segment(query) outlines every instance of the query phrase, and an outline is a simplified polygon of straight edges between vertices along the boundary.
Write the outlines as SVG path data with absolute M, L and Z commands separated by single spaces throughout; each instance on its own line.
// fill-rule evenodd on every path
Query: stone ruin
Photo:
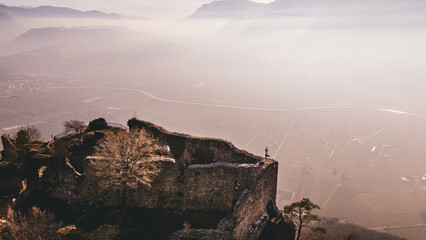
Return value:
M 276 161 L 259 157 L 238 149 L 229 142 L 217 139 L 195 137 L 184 134 L 170 132 L 154 124 L 133 118 L 128 121 L 130 131 L 143 129 L 157 139 L 161 144 L 169 146 L 169 154 L 157 161 L 161 169 L 149 188 L 140 186 L 124 197 L 120 189 L 111 190 L 103 187 L 89 175 L 103 170 L 97 168 L 98 158 L 92 156 L 94 145 L 105 135 L 104 130 L 93 131 L 47 143 L 39 142 L 35 146 L 27 142 L 25 150 L 6 135 L 1 137 L 4 146 L 3 157 L 0 163 L 0 187 L 2 207 L 15 198 L 14 207 L 24 209 L 34 205 L 44 209 L 52 210 L 63 221 L 75 225 L 84 232 L 91 232 L 103 226 L 118 226 L 120 233 L 117 239 L 239 239 L 244 240 L 259 239 L 265 226 L 276 211 L 275 203 L 278 165 Z M 67 143 L 69 154 L 63 159 L 55 153 L 61 141 Z M 25 179 L 26 189 L 22 192 L 22 183 Z

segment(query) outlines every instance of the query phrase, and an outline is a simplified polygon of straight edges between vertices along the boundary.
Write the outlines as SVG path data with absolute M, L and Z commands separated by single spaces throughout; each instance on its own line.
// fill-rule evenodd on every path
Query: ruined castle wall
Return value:
M 187 168 L 185 172 L 185 186 L 184 207 L 187 209 L 193 209 L 220 210 L 231 212 L 233 206 L 237 201 L 243 190 L 251 187 L 252 184 L 257 177 L 259 168 L 257 164 L 246 164 L 245 166 L 241 164 L 217 163 L 201 165 L 192 165 Z
M 179 196 L 179 190 L 178 171 L 175 162 L 171 159 L 167 159 L 167 161 L 159 161 L 160 165 L 158 166 L 161 171 L 152 181 L 149 187 L 139 188 L 131 192 L 132 196 L 131 201 L 126 204 L 131 204 L 138 207 L 152 208 L 173 209 L 178 209 L 182 202 Z
M 172 155 L 176 158 L 178 169 L 183 169 L 184 175 L 183 180 L 177 188 L 181 192 L 177 192 L 178 199 L 182 199 L 182 208 L 190 210 L 218 211 L 231 214 L 235 221 L 233 235 L 234 239 L 257 239 L 261 232 L 267 219 L 266 209 L 269 202 L 275 204 L 278 164 L 273 160 L 267 160 L 238 149 L 230 143 L 222 140 L 207 138 L 199 138 L 181 134 L 168 132 L 162 128 L 147 122 L 134 119 L 129 121 L 130 129 L 141 128 L 152 134 L 165 144 L 170 146 Z
M 77 183 L 80 196 L 75 199 L 83 198 L 87 205 L 92 205 L 94 204 L 113 207 L 120 207 L 123 205 L 134 207 L 153 208 L 161 207 L 164 208 L 175 208 L 178 204 L 176 197 L 177 188 L 176 184 L 177 168 L 174 160 L 169 158 L 163 158 L 156 161 L 157 168 L 161 170 L 152 180 L 151 184 L 139 184 L 136 179 L 146 173 L 136 169 L 133 173 L 135 177 L 132 182 L 123 183 L 114 173 L 115 169 L 108 169 L 108 164 L 101 163 L 102 159 L 98 159 L 95 157 L 86 158 L 85 177 L 79 179 Z M 74 186 L 66 186 L 66 188 L 70 188 Z M 122 195 L 125 190 L 125 196 Z
M 168 131 L 163 128 L 151 123 L 136 119 L 130 119 L 128 123 L 130 130 L 139 129 L 143 129 L 150 133 L 164 143 L 170 146 L 171 152 L 179 165 L 187 166 L 193 164 L 204 164 L 216 162 L 243 163 L 256 163 L 263 160 L 259 157 L 237 148 L 230 142 L 219 139 L 194 137 L 189 135 L 171 132 Z
M 235 206 L 233 214 L 236 219 L 236 224 L 233 231 L 233 235 L 235 239 L 244 239 L 246 240 L 257 239 L 262 231 L 267 217 L 266 210 L 268 202 L 272 201 L 275 205 L 278 167 L 277 163 L 271 161 L 271 164 L 265 165 L 265 169 L 262 171 L 262 175 L 258 177 L 254 188 L 250 191 L 244 192 Z
M 154 177 L 149 185 L 137 183 L 134 179 L 143 178 L 143 169 L 132 173 L 136 177 L 124 182 L 116 175 L 117 167 L 102 161 L 102 157 L 89 157 L 82 161 L 82 175 L 76 174 L 75 169 L 59 161 L 52 161 L 36 189 L 42 189 L 43 197 L 48 202 L 59 202 L 64 205 L 51 207 L 73 216 L 69 219 L 79 219 L 81 215 L 88 216 L 103 213 L 97 223 L 102 224 L 108 219 L 132 220 L 131 226 L 135 229 L 157 227 L 156 231 L 167 235 L 182 228 L 184 222 L 189 222 L 192 228 L 204 230 L 192 232 L 196 234 L 208 232 L 215 236 L 219 234 L 223 240 L 231 232 L 234 239 L 257 239 L 266 220 L 266 209 L 269 202 L 275 203 L 278 163 L 272 160 L 267 160 L 238 149 L 229 142 L 217 139 L 192 137 L 188 135 L 170 132 L 153 124 L 132 118 L 129 122 L 130 129 L 144 129 L 155 137 L 163 144 L 168 144 L 172 158 L 161 157 L 155 161 L 161 171 Z M 128 218 L 121 215 L 120 209 L 130 209 Z M 167 230 L 162 229 L 163 225 L 168 226 Z
M 161 170 L 149 186 L 139 187 L 133 190 L 128 190 L 125 204 L 121 202 L 120 192 L 124 190 L 122 186 L 115 189 L 114 184 L 110 184 L 116 180 L 109 177 L 105 178 L 99 178 L 99 173 L 105 171 L 102 166 L 100 169 L 97 161 L 90 160 L 86 168 L 86 172 L 90 176 L 80 183 L 80 194 L 88 193 L 84 198 L 93 202 L 104 205 L 111 206 L 123 204 L 130 206 L 149 208 L 201 210 L 207 212 L 211 212 L 218 211 L 230 214 L 235 204 L 244 190 L 253 188 L 252 187 L 263 170 L 262 165 L 258 164 L 246 164 L 224 163 L 201 164 L 191 165 L 182 172 L 177 167 L 173 159 L 165 159 L 157 162 L 158 166 Z M 109 188 L 105 188 L 104 184 L 108 184 Z M 107 190 L 112 192 L 106 194 Z M 98 187 L 92 184 L 99 184 Z

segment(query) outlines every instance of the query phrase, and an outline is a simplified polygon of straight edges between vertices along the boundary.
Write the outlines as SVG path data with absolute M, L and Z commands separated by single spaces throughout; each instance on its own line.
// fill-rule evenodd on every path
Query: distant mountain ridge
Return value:
M 70 44 L 94 44 L 104 39 L 108 39 L 108 41 L 113 41 L 117 39 L 121 39 L 126 36 L 133 33 L 130 30 L 124 27 L 115 27 L 93 26 L 91 27 L 57 27 L 35 28 L 30 29 L 17 37 L 7 45 L 7 49 L 3 49 L 3 53 L 7 55 L 39 49 L 44 47 L 61 46 L 66 46 Z
M 221 1 L 214 1 L 210 3 L 205 4 L 198 9 L 190 18 L 215 18 L 239 16 L 253 16 L 262 14 L 266 10 L 267 4 L 253 2 L 248 0 L 225 0 Z
M 203 5 L 192 14 L 189 18 L 221 18 L 252 17 L 265 16 L 267 17 L 285 15 L 307 15 L 319 13 L 336 14 L 387 14 L 410 10 L 411 11 L 422 12 L 426 11 L 426 1 L 418 0 L 277 0 L 268 4 L 257 3 L 249 0 L 217 0 Z
M 7 13 L 12 16 L 20 17 L 33 18 L 48 18 L 52 17 L 61 18 L 88 18 L 111 19 L 142 19 L 141 17 L 133 16 L 124 16 L 114 13 L 109 13 L 101 12 L 96 10 L 88 11 L 82 11 L 70 8 L 62 7 L 47 6 L 33 7 L 27 7 L 7 6 L 3 4 L 0 4 L 0 10 Z
M 94 27 L 55 27 L 37 28 L 33 28 L 24 33 L 13 40 L 12 44 L 23 43 L 46 43 L 50 41 L 65 40 L 70 40 L 75 39 L 75 40 L 88 38 L 93 37 L 102 36 L 106 36 L 113 37 L 127 34 L 131 31 L 124 27 L 112 27 L 96 26 Z

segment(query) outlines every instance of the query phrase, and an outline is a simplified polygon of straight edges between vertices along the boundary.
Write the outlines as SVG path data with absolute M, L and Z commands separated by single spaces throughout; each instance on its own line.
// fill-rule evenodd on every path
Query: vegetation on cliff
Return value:
M 304 228 L 309 228 L 312 232 L 317 233 L 324 233 L 327 231 L 323 228 L 318 226 L 314 226 L 314 224 L 318 224 L 320 221 L 318 215 L 313 214 L 312 211 L 316 209 L 320 209 L 320 207 L 313 203 L 309 199 L 305 198 L 300 201 L 293 203 L 289 205 L 284 208 L 284 217 L 289 221 L 293 222 L 296 228 L 296 240 L 300 240 L 301 233 Z

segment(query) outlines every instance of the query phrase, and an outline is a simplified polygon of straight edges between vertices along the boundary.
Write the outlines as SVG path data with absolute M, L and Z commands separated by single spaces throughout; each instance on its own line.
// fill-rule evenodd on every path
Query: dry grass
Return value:
M 36 207 L 32 207 L 25 215 L 20 212 L 9 209 L 7 217 L 0 222 L 0 240 L 42 240 L 59 239 L 62 237 L 58 231 L 63 223 L 58 222 L 54 214 L 46 211 L 43 211 Z

